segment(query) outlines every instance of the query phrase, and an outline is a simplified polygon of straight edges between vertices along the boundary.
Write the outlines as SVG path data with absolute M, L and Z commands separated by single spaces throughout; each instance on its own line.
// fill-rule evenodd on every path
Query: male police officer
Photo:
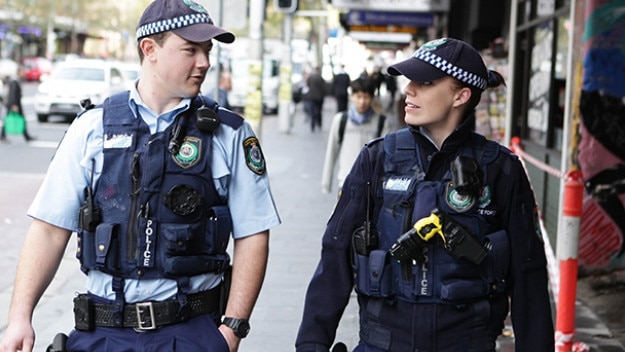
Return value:
M 234 35 L 216 26 L 204 8 L 190 0 L 155 0 L 145 9 L 137 28 L 138 49 L 142 65 L 141 76 L 130 91 L 110 97 L 104 104 L 88 110 L 71 125 L 54 158 L 40 190 L 28 212 L 34 219 L 28 231 L 18 266 L 8 328 L 0 345 L 0 351 L 31 350 L 35 338 L 31 320 L 35 305 L 52 279 L 72 232 L 78 232 L 78 258 L 87 277 L 87 293 L 75 297 L 76 329 L 70 334 L 67 346 L 68 351 L 235 351 L 250 329 L 248 321 L 262 284 L 267 261 L 269 228 L 280 223 L 270 190 L 264 157 L 252 129 L 241 117 L 222 108 L 206 97 L 199 96 L 200 87 L 210 66 L 209 55 L 213 40 L 229 43 L 234 41 Z M 220 288 L 223 276 L 231 267 L 226 247 L 231 234 L 235 238 L 230 293 L 226 298 Z M 225 311 L 220 313 L 220 301 L 226 301 Z

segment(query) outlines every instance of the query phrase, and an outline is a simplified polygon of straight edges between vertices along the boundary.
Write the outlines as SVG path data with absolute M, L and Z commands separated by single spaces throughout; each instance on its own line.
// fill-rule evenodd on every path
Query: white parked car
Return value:
M 107 61 L 92 59 L 79 59 L 57 63 L 50 75 L 39 86 L 35 98 L 35 108 L 38 120 L 45 123 L 51 115 L 60 115 L 69 120 L 82 110 L 81 101 L 88 99 L 94 104 L 100 103 L 108 96 L 127 89 L 127 81 L 123 72 L 118 63 L 111 61 Z
M 124 62 L 120 62 L 120 67 L 124 74 L 127 81 L 126 85 L 128 89 L 131 89 L 134 84 L 139 77 L 141 72 L 141 65 L 138 63 Z

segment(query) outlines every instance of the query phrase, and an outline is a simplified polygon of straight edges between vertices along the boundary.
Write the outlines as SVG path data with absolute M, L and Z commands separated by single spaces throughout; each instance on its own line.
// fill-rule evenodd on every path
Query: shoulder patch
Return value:
M 247 165 L 250 170 L 255 173 L 259 175 L 263 175 L 266 170 L 266 165 L 264 157 L 258 139 L 255 137 L 249 137 L 243 141 L 243 146 Z

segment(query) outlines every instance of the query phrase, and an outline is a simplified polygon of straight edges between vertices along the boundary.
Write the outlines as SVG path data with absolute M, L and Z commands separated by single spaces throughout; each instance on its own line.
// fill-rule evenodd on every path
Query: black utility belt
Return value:
M 153 330 L 163 326 L 176 324 L 198 316 L 213 313 L 218 316 L 220 297 L 220 286 L 210 290 L 187 295 L 187 303 L 182 306 L 178 300 L 156 301 L 141 302 L 125 305 L 123 311 L 119 313 L 116 304 L 105 304 L 97 303 L 87 294 L 79 294 L 74 300 L 75 327 L 77 330 L 90 331 L 97 327 L 135 328 L 141 330 Z

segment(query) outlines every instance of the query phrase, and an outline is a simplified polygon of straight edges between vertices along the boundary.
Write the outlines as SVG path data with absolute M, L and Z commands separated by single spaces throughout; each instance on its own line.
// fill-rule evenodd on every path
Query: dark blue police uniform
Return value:
M 534 197 L 520 161 L 505 148 L 472 132 L 475 117 L 471 115 L 446 139 L 440 150 L 414 127 L 392 133 L 367 145 L 360 154 L 344 184 L 340 198 L 323 237 L 321 259 L 308 288 L 303 316 L 296 342 L 297 352 L 328 351 L 334 340 L 337 327 L 354 286 L 357 292 L 360 312 L 360 344 L 354 351 L 419 351 L 480 352 L 495 351 L 495 340 L 502 331 L 507 313 L 511 311 L 517 351 L 551 351 L 554 346 L 553 325 L 547 287 L 548 278 L 543 244 L 538 226 Z M 425 219 L 427 233 L 430 218 L 441 219 L 444 230 L 416 241 L 414 236 L 407 240 L 402 234 Z M 470 193 L 461 189 L 455 176 L 457 159 L 474 166 L 465 176 L 477 180 L 478 187 Z M 407 245 L 414 245 L 405 257 L 398 256 Z M 367 236 L 363 226 L 369 219 L 372 229 Z M 533 284 L 539 284 L 544 290 L 536 290 Z

